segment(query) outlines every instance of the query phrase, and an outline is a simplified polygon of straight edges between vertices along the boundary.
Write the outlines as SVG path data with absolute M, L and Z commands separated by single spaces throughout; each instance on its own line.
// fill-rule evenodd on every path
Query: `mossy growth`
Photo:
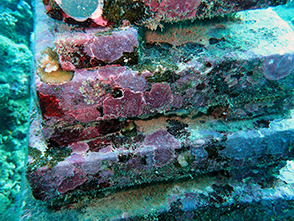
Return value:
M 27 165 L 27 171 L 29 172 L 45 166 L 54 167 L 58 162 L 62 161 L 67 157 L 71 155 L 72 150 L 69 148 L 60 146 L 58 143 L 48 139 L 47 144 L 47 148 L 44 153 L 43 155 L 42 152 L 36 148 L 29 146 L 28 149 L 28 155 L 34 159 L 34 162 Z
M 137 135 L 137 128 L 136 124 L 132 121 L 131 120 L 127 120 L 123 122 L 122 123 L 122 127 L 121 131 L 122 135 L 126 136 L 127 137 L 132 137 Z
M 27 165 L 27 172 L 30 172 L 39 168 L 39 167 L 43 167 L 47 165 L 48 165 L 49 160 L 42 156 L 42 152 L 36 148 L 29 146 L 28 149 L 28 155 L 34 159 L 34 162 Z
M 175 73 L 169 70 L 166 71 L 162 71 L 156 72 L 151 76 L 147 76 L 146 79 L 149 82 L 155 83 L 156 82 L 164 82 L 173 83 L 179 79 L 181 77 Z
M 50 158 L 50 162 L 49 166 L 51 167 L 55 166 L 58 162 L 63 161 L 65 158 L 70 156 L 73 150 L 65 146 L 61 146 L 56 142 L 50 139 L 48 140 L 47 141 L 47 148 L 45 152 L 45 156 L 46 158 Z
M 188 124 L 178 120 L 172 119 L 167 119 L 166 121 L 168 124 L 167 128 L 167 132 L 168 132 L 174 136 L 178 139 L 180 139 L 182 137 L 186 137 L 190 136 L 190 132 L 186 129 L 189 125 Z
M 135 47 L 133 52 L 123 52 L 123 55 L 118 59 L 113 62 L 115 64 L 119 64 L 124 66 L 127 65 L 134 65 L 138 64 L 139 60 L 139 55 L 137 47 L 136 49 Z
M 105 31 L 99 31 L 96 33 L 95 34 L 96 37 L 105 36 L 112 36 L 113 32 L 112 30 L 107 30 Z
M 149 72 L 154 72 L 156 70 L 157 66 L 156 64 L 153 64 L 151 60 L 147 59 L 146 59 L 142 62 L 141 60 L 139 64 L 133 67 L 133 69 L 138 71 L 139 74 L 145 71 L 146 70 L 151 71 Z
M 133 69 L 138 71 L 139 74 L 147 70 L 148 71 L 152 73 L 153 72 L 157 71 L 154 75 L 148 78 L 147 76 L 146 81 L 153 82 L 170 82 L 168 83 L 174 82 L 180 78 L 181 77 L 174 72 L 180 68 L 169 58 L 166 59 L 166 60 L 154 57 L 156 58 L 152 59 L 147 58 L 140 60 L 139 64 L 133 67 Z
M 142 0 L 124 0 L 120 1 L 110 0 L 106 0 L 108 1 L 104 1 L 103 10 L 103 19 L 108 20 L 106 21 L 112 22 L 118 25 L 124 20 L 128 20 L 131 24 L 135 24 L 140 23 L 140 19 L 141 20 L 147 16 L 146 12 L 145 11 L 146 6 Z

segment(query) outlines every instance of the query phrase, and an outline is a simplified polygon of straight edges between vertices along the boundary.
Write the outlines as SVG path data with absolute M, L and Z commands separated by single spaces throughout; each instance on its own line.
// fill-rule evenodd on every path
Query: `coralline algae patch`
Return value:
M 172 97 L 170 86 L 167 84 L 156 83 L 151 86 L 151 92 L 147 91 L 147 82 L 144 78 L 144 74 L 138 76 L 135 72 L 127 70 L 123 67 L 117 66 L 107 66 L 94 71 L 81 71 L 77 72 L 72 80 L 66 83 L 60 85 L 41 83 L 37 86 L 37 90 L 40 106 L 43 116 L 47 120 L 46 124 L 53 124 L 57 123 L 66 125 L 70 122 L 77 120 L 84 123 L 101 119 L 120 118 L 139 116 L 143 114 L 162 112 L 171 105 Z M 111 78 L 103 78 L 107 74 Z M 120 73 L 120 74 L 112 76 L 113 73 Z M 60 113 L 57 117 L 56 110 Z
M 152 0 L 149 0 L 145 1 L 146 5 L 149 6 L 149 10 L 155 13 L 155 19 L 157 19 L 167 21 L 183 20 L 195 18 L 197 10 L 201 2 L 201 0 L 184 0 L 180 1 L 176 0 L 164 0 L 160 1 Z
M 137 29 L 130 27 L 117 30 L 94 30 L 88 33 L 77 32 L 69 36 L 62 34 L 55 42 L 55 46 L 59 59 L 60 64 L 63 70 L 72 71 L 83 68 L 93 68 L 99 66 L 103 66 L 110 64 L 132 65 L 138 63 L 138 48 L 139 44 L 138 39 L 138 33 Z

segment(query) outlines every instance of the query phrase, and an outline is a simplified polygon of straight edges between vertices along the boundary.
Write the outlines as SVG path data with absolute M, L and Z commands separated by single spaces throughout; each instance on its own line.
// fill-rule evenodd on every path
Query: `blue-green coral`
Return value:
M 0 220 L 17 220 L 19 210 L 21 182 L 22 173 L 24 169 L 24 165 L 26 142 L 26 135 L 28 127 L 29 103 L 29 82 L 31 71 L 31 67 L 32 53 L 30 49 L 30 34 L 33 29 L 33 13 L 31 4 L 31 0 L 2 0 L 0 8 L 0 100 L 0 169 Z

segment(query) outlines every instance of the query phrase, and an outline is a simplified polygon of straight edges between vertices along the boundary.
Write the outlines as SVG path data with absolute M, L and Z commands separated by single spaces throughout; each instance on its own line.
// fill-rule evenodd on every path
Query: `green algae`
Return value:
M 159 72 L 155 72 L 152 76 L 147 76 L 146 79 L 148 82 L 167 82 L 172 83 L 179 79 L 180 77 L 180 76 L 173 72 L 169 70 L 165 71 Z
M 32 157 L 34 160 L 34 162 L 28 165 L 26 169 L 27 173 L 33 170 L 36 170 L 41 167 L 48 166 L 51 168 L 57 165 L 59 163 L 58 162 L 62 161 L 67 157 L 71 155 L 72 150 L 69 148 L 52 145 L 45 151 L 44 155 L 42 155 L 42 152 L 36 148 L 29 146 L 28 149 L 28 155 Z
M 120 23 L 124 20 L 128 20 L 131 24 L 139 23 L 142 19 L 147 17 L 147 15 L 145 11 L 145 5 L 143 1 L 139 0 L 134 1 L 130 0 L 114 1 L 116 0 L 107 0 L 109 1 L 104 1 L 103 10 L 103 18 L 108 21 L 110 22 L 114 22 L 116 24 L 122 24 Z

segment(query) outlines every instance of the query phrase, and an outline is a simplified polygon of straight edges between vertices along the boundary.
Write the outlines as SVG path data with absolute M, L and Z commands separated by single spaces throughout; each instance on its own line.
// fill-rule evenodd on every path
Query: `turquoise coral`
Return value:
M 26 145 L 26 133 L 28 128 L 29 102 L 29 82 L 31 67 L 32 53 L 29 48 L 30 33 L 32 29 L 33 14 L 30 0 L 25 1 L 13 0 L 2 0 L 0 8 L 0 102 L 0 112 L 1 116 L 0 121 L 0 165 L 1 169 L 0 178 L 0 204 L 2 205 L 0 209 L 0 220 L 18 220 L 19 210 L 21 183 L 22 175 L 24 168 L 25 153 L 24 149 Z

